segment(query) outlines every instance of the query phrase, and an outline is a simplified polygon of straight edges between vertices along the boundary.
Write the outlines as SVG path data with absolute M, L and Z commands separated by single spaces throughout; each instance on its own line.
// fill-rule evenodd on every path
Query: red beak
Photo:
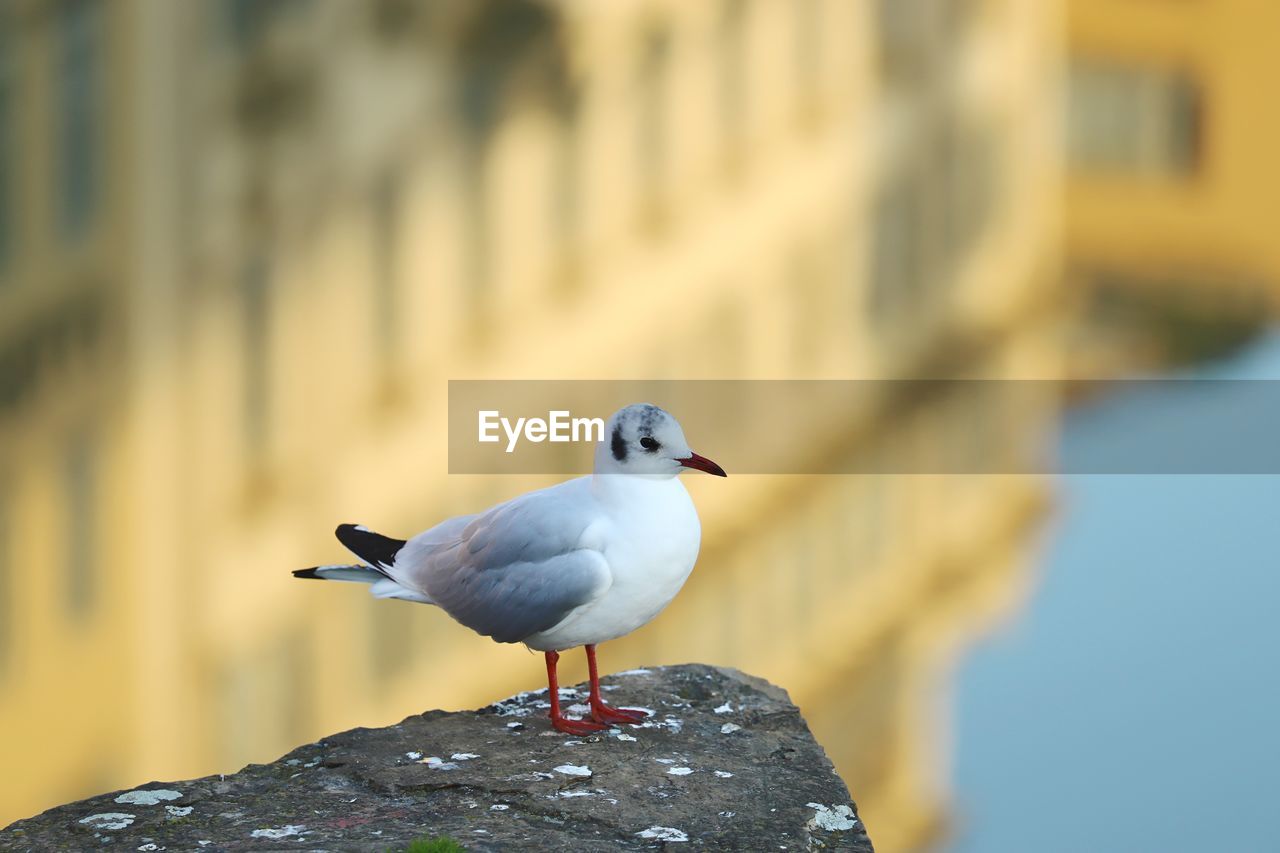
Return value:
M 702 471 L 720 477 L 727 477 L 726 472 L 719 465 L 707 458 L 696 453 L 692 453 L 689 457 L 677 460 L 681 465 L 685 467 Z

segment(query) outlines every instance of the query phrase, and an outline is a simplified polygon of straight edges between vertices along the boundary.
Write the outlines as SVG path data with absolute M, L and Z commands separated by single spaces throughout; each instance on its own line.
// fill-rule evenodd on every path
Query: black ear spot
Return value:
M 650 436 L 643 436 L 639 442 L 642 448 L 649 452 L 656 452 L 661 446 L 659 442 Z
M 627 451 L 626 444 L 623 438 L 620 426 L 615 426 L 611 438 L 611 452 L 615 459 L 621 462 L 626 459 Z

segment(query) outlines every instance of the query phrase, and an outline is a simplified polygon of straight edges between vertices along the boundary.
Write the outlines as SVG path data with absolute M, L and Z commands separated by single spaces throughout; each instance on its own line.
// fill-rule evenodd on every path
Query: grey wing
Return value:
M 405 567 L 412 583 L 459 622 L 499 642 L 517 642 L 556 625 L 577 608 L 597 598 L 613 580 L 607 563 L 600 552 L 582 545 L 583 533 L 592 521 L 571 489 L 553 487 L 501 504 L 452 528 L 453 540 L 436 544 Z
M 454 517 L 446 520 L 432 528 L 409 539 L 403 549 L 397 554 L 395 563 L 389 570 L 397 581 L 410 586 L 421 587 L 420 583 L 415 582 L 422 568 L 426 566 L 434 554 L 454 548 L 461 540 L 464 531 L 478 516 L 473 514 Z
M 556 626 L 574 610 L 598 597 L 609 586 L 610 576 L 604 557 L 595 550 L 579 549 L 536 562 L 519 561 L 500 567 L 481 567 L 470 561 L 455 561 L 450 565 L 438 565 L 428 578 L 427 592 L 431 599 L 462 624 L 499 642 L 513 643 Z

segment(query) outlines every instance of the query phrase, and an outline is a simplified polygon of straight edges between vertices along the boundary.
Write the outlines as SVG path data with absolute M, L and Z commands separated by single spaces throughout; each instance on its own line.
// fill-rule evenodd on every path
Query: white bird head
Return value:
M 699 470 L 721 477 L 728 476 L 720 466 L 692 451 L 677 420 L 659 407 L 649 404 L 632 404 L 616 412 L 607 422 L 603 441 L 598 445 L 595 456 L 595 472 L 603 474 L 632 474 L 665 477 L 674 477 L 687 468 Z

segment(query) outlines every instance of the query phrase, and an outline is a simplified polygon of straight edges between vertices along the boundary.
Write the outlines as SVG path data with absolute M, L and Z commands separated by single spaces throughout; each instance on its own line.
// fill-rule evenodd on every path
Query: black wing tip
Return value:
M 372 567 L 392 565 L 398 552 L 407 544 L 405 540 L 397 539 L 377 533 L 361 525 L 351 524 L 340 524 L 335 531 L 335 536 L 345 547 Z
M 335 528 L 334 535 L 344 547 L 355 552 L 355 549 L 363 539 L 364 530 L 360 525 L 348 523 L 340 524 Z
M 323 580 L 323 578 L 318 574 L 317 567 L 298 570 L 294 570 L 292 573 L 294 577 L 306 579 L 316 579 Z

